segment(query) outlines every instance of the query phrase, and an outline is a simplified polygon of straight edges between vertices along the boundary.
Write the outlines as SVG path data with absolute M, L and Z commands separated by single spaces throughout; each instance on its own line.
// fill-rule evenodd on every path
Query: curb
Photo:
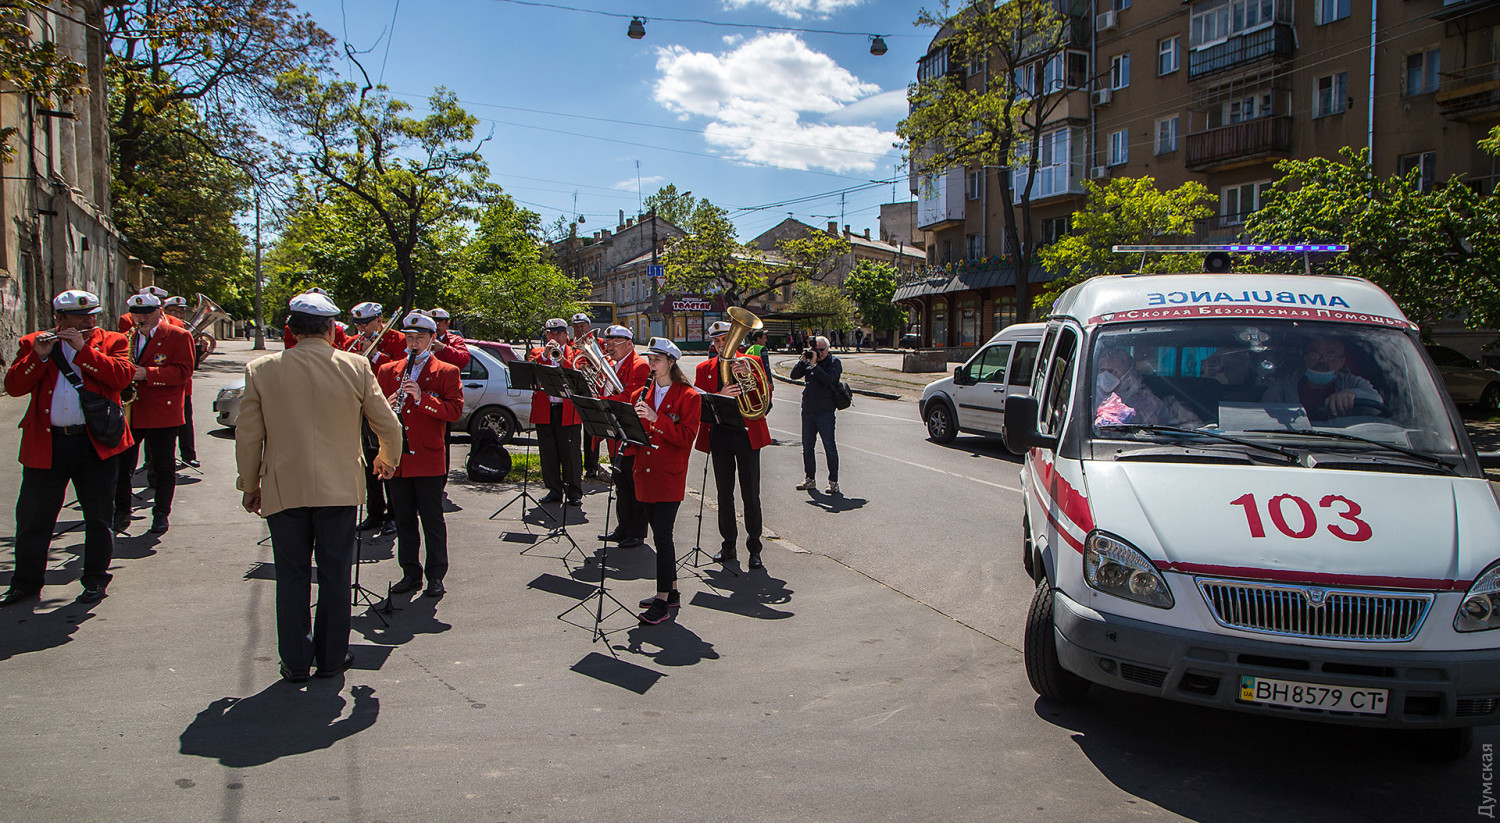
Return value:
M 901 400 L 901 395 L 880 392 L 850 387 L 853 394 L 888 400 Z M 777 374 L 773 374 L 774 379 L 791 385 L 800 386 L 805 386 L 805 382 L 791 379 Z

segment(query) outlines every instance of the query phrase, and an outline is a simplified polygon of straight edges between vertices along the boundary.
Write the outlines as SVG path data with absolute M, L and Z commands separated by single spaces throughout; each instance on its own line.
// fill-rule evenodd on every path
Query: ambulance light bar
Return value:
M 1303 254 L 1317 252 L 1347 252 L 1349 248 L 1346 244 L 1302 244 L 1280 245 L 1254 244 L 1231 244 L 1227 245 L 1114 245 L 1111 250 L 1116 253 L 1250 253 L 1292 253 Z

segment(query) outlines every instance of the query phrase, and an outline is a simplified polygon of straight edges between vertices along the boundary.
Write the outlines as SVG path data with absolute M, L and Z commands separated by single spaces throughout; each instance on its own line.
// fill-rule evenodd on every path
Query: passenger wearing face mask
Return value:
M 1137 371 L 1134 357 L 1121 349 L 1107 349 L 1098 356 L 1095 383 L 1096 401 L 1095 427 L 1115 425 L 1162 425 L 1196 429 L 1204 423 L 1176 398 L 1161 399 L 1145 384 Z
M 1349 414 L 1357 403 L 1377 407 L 1383 406 L 1383 399 L 1368 380 L 1344 370 L 1347 361 L 1345 345 L 1337 337 L 1311 337 L 1304 349 L 1304 371 L 1283 377 L 1269 387 L 1262 399 L 1262 403 L 1301 404 L 1312 420 L 1324 420 Z

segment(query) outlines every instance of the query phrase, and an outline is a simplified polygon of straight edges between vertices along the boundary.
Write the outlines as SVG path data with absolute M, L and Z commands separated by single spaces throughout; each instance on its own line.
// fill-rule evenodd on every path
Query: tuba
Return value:
M 197 294 L 198 303 L 193 313 L 186 322 L 187 330 L 192 334 L 195 346 L 195 369 L 201 366 L 203 362 L 216 348 L 217 340 L 212 333 L 208 331 L 212 324 L 230 317 L 216 303 L 201 293 Z
M 591 330 L 576 343 L 585 361 L 576 365 L 594 391 L 597 398 L 622 393 L 624 388 L 613 368 L 606 359 L 597 341 L 595 331 Z
M 763 327 L 763 322 L 749 310 L 739 307 L 727 307 L 726 312 L 732 327 L 720 345 L 719 364 L 720 385 L 727 385 L 731 382 L 737 383 L 742 390 L 738 398 L 739 411 L 744 419 L 751 420 L 763 418 L 769 410 L 770 400 L 767 376 L 759 358 L 747 358 L 743 361 L 750 366 L 751 375 L 743 376 L 734 373 L 733 368 L 741 342 L 752 332 Z

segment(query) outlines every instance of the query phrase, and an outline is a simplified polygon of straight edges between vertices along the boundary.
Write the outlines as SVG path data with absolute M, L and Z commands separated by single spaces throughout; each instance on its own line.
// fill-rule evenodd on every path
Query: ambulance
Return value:
M 1204 706 L 1340 724 L 1427 730 L 1420 738 L 1437 753 L 1456 757 L 1471 747 L 1472 727 L 1500 722 L 1500 503 L 1482 468 L 1500 463 L 1500 455 L 1476 453 L 1413 324 L 1377 285 L 1350 276 L 1221 273 L 1097 276 L 1061 294 L 1046 321 L 1030 395 L 1009 398 L 1004 410 L 1004 441 L 1024 458 L 1023 564 L 1037 583 L 1025 626 L 1024 661 L 1035 692 L 1057 702 L 1082 699 L 1092 684 Z M 1153 250 L 1230 252 L 1327 251 L 1336 247 L 1193 246 Z

